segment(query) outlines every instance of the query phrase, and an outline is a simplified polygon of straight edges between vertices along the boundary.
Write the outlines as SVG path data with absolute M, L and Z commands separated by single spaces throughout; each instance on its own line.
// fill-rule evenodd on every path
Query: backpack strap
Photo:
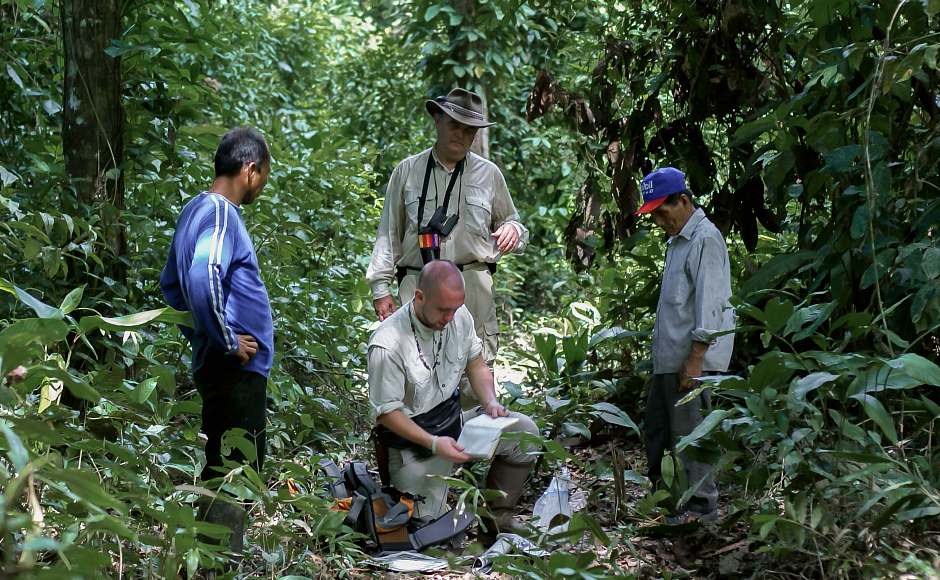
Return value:
M 347 463 L 344 472 L 345 479 L 349 488 L 355 490 L 363 488 L 370 497 L 381 493 L 381 487 L 373 480 L 366 467 L 365 462 L 359 461 Z
M 458 515 L 455 508 L 409 535 L 410 539 L 416 550 L 420 551 L 430 547 L 445 544 L 455 539 L 462 538 L 470 526 L 474 521 L 474 517 L 470 512 L 466 511 Z
M 328 478 L 326 484 L 328 494 L 332 497 L 338 499 L 345 499 L 350 497 L 345 485 L 343 474 L 335 463 L 327 457 L 318 462 L 319 467 L 323 470 Z
M 354 492 L 352 497 L 349 499 L 350 503 L 348 512 L 344 521 L 345 524 L 354 530 L 358 530 L 359 520 L 362 513 L 367 498 L 359 493 Z

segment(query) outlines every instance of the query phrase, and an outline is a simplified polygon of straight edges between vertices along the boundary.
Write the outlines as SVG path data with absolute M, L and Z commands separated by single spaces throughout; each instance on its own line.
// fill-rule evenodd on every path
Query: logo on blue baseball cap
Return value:
M 636 216 L 653 211 L 671 194 L 686 191 L 685 177 L 683 172 L 673 167 L 666 167 L 658 169 L 644 177 L 641 184 L 641 189 L 644 203 L 635 214 Z

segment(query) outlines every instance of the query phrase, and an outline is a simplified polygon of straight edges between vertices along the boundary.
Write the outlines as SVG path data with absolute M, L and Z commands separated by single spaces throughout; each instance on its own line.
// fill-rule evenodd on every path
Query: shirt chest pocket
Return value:
M 431 380 L 431 375 L 427 370 L 422 367 L 418 368 L 413 363 L 406 371 L 410 392 L 406 392 L 405 406 L 419 411 L 419 414 L 428 409 L 423 409 L 427 403 L 433 396 Z M 415 361 L 419 366 L 421 362 Z M 412 401 L 409 405 L 409 397 Z
M 421 194 L 421 189 L 410 189 L 406 188 L 404 194 L 404 202 L 406 211 L 407 225 L 406 233 L 417 232 L 417 220 L 418 210 Z M 430 215 L 425 215 L 422 221 L 426 221 Z M 425 213 L 427 214 L 427 207 Z
M 467 192 L 466 201 L 466 221 L 465 228 L 468 233 L 479 236 L 486 239 L 490 236 L 491 210 L 491 201 L 481 189 L 473 187 Z
M 468 353 L 455 344 L 450 348 L 445 347 L 443 355 L 445 359 L 445 363 L 442 368 L 438 368 L 441 387 L 445 394 L 453 393 L 453 389 L 457 387 L 466 366 Z
M 684 267 L 678 267 L 669 269 L 665 272 L 661 288 L 662 298 L 665 303 L 675 306 L 683 306 L 694 301 L 694 287 L 688 273 Z

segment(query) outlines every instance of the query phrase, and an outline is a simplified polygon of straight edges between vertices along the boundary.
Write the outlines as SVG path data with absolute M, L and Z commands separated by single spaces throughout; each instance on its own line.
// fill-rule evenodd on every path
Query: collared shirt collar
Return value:
M 457 166 L 452 169 L 448 169 L 440 160 L 436 153 L 435 147 L 433 145 L 430 150 L 432 156 L 435 162 L 436 167 L 444 172 L 449 175 L 455 170 Z M 470 158 L 470 152 L 468 152 L 464 159 L 465 170 L 466 172 L 466 166 L 469 162 Z
M 410 310 L 409 314 L 419 337 L 426 341 L 432 340 L 434 333 L 439 332 L 423 324 L 415 312 L 413 300 L 410 303 Z
M 687 240 L 691 240 L 692 234 L 696 228 L 706 217 L 703 209 L 699 206 L 689 218 L 683 227 L 677 235 L 682 237 Z M 673 236 L 669 241 L 671 242 L 676 236 Z

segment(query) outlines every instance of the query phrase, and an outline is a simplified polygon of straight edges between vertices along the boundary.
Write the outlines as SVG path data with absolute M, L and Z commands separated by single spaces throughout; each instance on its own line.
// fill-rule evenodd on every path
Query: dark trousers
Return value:
M 648 475 L 654 486 L 658 485 L 662 477 L 661 464 L 667 450 L 673 450 L 678 440 L 692 432 L 705 419 L 702 410 L 711 411 L 710 389 L 705 389 L 696 398 L 681 406 L 675 404 L 688 393 L 678 391 L 679 383 L 678 374 L 655 374 L 653 378 L 645 414 L 645 444 L 648 461 Z M 698 488 L 684 508 L 707 514 L 717 508 L 718 493 L 713 475 L 708 475 L 711 465 L 693 461 L 681 452 L 679 457 L 685 469 L 689 486 Z
M 256 458 L 250 463 L 259 474 L 263 466 L 266 438 L 266 377 L 258 373 L 240 370 L 237 357 L 216 353 L 209 353 L 202 367 L 194 374 L 194 383 L 203 400 L 202 416 L 203 422 L 202 428 L 208 439 L 206 446 L 206 464 L 201 475 L 203 482 L 226 475 L 229 470 L 223 467 L 222 440 L 224 434 L 228 429 L 240 428 L 246 431 L 245 438 L 255 444 Z M 239 463 L 245 462 L 247 457 L 233 445 L 226 459 Z

